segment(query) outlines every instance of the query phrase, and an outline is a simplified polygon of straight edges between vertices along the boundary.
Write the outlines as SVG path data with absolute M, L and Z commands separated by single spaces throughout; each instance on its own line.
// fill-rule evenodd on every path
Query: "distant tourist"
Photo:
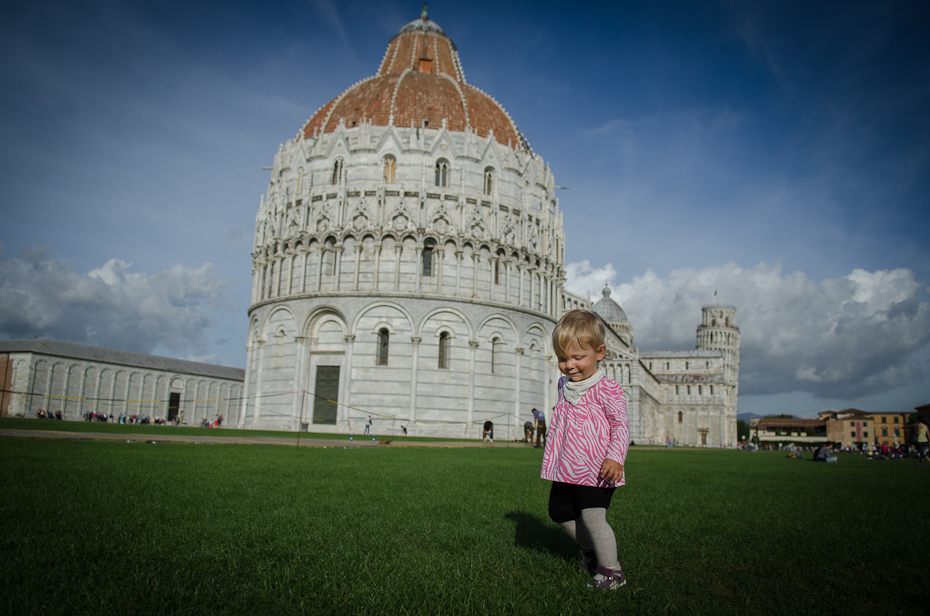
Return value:
M 538 448 L 543 447 L 545 443 L 547 431 L 545 415 L 535 407 L 532 411 L 534 419 L 534 425 L 536 432 L 536 443 L 535 447 Z
M 832 455 L 832 443 L 827 442 L 815 451 L 813 461 L 818 462 L 824 462 L 835 463 L 838 461 L 837 457 Z
M 930 430 L 926 424 L 922 420 L 918 419 L 917 423 L 912 426 L 912 429 L 916 435 L 915 442 L 917 450 L 918 459 L 918 463 L 920 466 L 925 458 L 930 462 L 930 458 L 928 458 L 928 444 L 930 444 Z
M 607 377 L 605 369 L 599 365 L 606 353 L 604 324 L 596 314 L 582 310 L 572 310 L 561 317 L 552 334 L 552 342 L 563 377 L 558 382 L 559 399 L 552 413 L 552 439 L 547 439 L 542 463 L 541 478 L 553 481 L 549 499 L 549 515 L 582 549 L 581 563 L 593 576 L 588 582 L 589 587 L 605 590 L 615 590 L 627 584 L 618 558 L 616 537 L 605 516 L 615 489 L 625 484 L 624 465 L 630 438 L 625 396 L 619 385 Z
M 370 434 L 370 432 L 372 425 L 372 420 L 371 416 L 368 416 L 367 422 L 366 422 L 364 430 L 364 434 L 366 435 Z
M 483 428 L 483 442 L 489 440 L 493 444 L 493 423 L 489 420 L 484 423 Z
M 533 438 L 533 430 L 534 432 L 533 424 L 529 421 L 524 422 L 524 440 L 523 442 L 527 443 L 531 443 Z

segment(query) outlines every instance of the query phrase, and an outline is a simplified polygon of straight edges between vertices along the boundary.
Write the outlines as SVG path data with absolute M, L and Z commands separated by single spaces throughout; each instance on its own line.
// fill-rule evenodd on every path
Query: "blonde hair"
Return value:
M 595 314 L 586 310 L 576 309 L 566 313 L 561 317 L 552 334 L 552 342 L 555 353 L 561 359 L 566 357 L 566 349 L 576 339 L 582 347 L 591 347 L 595 351 L 605 344 L 606 333 L 602 320 Z

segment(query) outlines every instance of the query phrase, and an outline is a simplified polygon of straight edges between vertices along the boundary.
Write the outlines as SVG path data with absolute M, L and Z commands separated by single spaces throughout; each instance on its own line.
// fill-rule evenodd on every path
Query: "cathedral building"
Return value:
M 516 437 L 534 407 L 548 412 L 555 403 L 558 372 L 549 337 L 562 312 L 592 303 L 563 290 L 565 235 L 553 174 L 498 101 L 467 82 L 455 44 L 425 12 L 391 39 L 376 74 L 353 85 L 318 110 L 275 154 L 269 186 L 258 208 L 253 253 L 253 279 L 243 403 L 236 422 L 245 428 L 358 432 L 371 416 L 377 433 L 397 433 L 403 424 L 410 435 L 478 437 L 485 421 L 493 421 L 498 438 Z M 648 357 L 633 347 L 632 328 L 619 306 L 607 296 L 592 307 L 611 325 L 611 375 L 629 391 L 631 427 L 636 440 L 674 438 L 687 443 L 728 444 L 735 442 L 736 373 L 723 374 L 735 361 L 717 337 L 722 331 L 705 308 L 706 341 L 699 330 L 698 350 L 681 355 Z
M 610 377 L 621 385 L 627 397 L 632 440 L 644 444 L 667 444 L 726 446 L 736 444 L 739 355 L 739 330 L 735 323 L 735 307 L 715 305 L 703 307 L 703 321 L 697 328 L 697 341 L 695 350 L 667 351 L 641 351 L 633 346 L 633 326 L 620 306 L 610 298 L 610 290 L 605 288 L 601 299 L 590 308 L 609 325 L 608 355 L 603 363 Z

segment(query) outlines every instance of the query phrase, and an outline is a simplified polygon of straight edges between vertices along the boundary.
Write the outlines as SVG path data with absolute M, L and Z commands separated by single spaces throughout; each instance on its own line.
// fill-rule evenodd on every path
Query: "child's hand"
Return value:
M 616 483 L 623 478 L 624 470 L 623 465 L 609 458 L 606 458 L 603 463 L 600 473 L 600 477 L 605 480 Z

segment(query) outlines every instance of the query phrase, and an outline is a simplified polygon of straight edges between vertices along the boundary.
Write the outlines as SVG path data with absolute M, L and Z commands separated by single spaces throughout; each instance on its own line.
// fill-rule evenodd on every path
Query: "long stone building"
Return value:
M 253 283 L 243 403 L 237 418 L 240 427 L 343 432 L 359 430 L 370 415 L 383 431 L 405 425 L 410 434 L 476 436 L 487 419 L 506 436 L 514 436 L 533 408 L 552 408 L 558 371 L 549 339 L 556 320 L 565 310 L 577 307 L 594 308 L 611 327 L 609 372 L 628 392 L 633 439 L 715 445 L 735 443 L 739 341 L 732 307 L 706 307 L 695 351 L 642 354 L 633 345 L 632 327 L 618 305 L 606 296 L 595 305 L 563 290 L 565 235 L 553 174 L 498 101 L 467 82 L 453 41 L 424 13 L 391 39 L 376 75 L 352 85 L 319 110 L 275 154 L 268 189 L 258 208 L 253 253 Z
M 206 420 L 210 422 L 220 415 L 226 418 L 237 415 L 240 406 L 244 372 L 240 369 L 46 339 L 0 340 L 0 416 L 36 417 L 38 410 L 62 413 L 64 420 L 80 420 L 86 414 L 106 415 L 110 420 L 124 414 L 172 420 L 176 417 L 183 423 L 194 425 Z

